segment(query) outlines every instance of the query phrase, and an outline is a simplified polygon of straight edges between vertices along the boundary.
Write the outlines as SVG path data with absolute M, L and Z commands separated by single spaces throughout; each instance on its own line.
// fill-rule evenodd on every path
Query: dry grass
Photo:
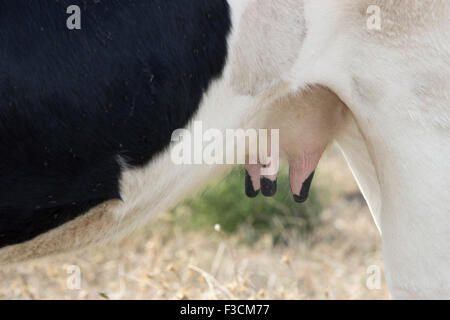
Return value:
M 0 299 L 224 299 L 385 299 L 389 297 L 383 278 L 381 290 L 369 290 L 366 285 L 368 267 L 374 265 L 382 268 L 381 243 L 378 232 L 346 166 L 335 150 L 331 150 L 323 161 L 317 178 L 320 183 L 326 183 L 338 190 L 328 208 L 322 213 L 323 226 L 307 239 L 299 236 L 291 236 L 289 246 L 274 246 L 271 235 L 265 236 L 251 247 L 242 244 L 240 234 L 230 237 L 213 230 L 203 233 L 183 232 L 181 227 L 168 221 L 170 215 L 162 215 L 154 220 L 146 227 L 127 238 L 99 248 L 64 256 L 54 257 L 0 269 Z M 66 270 L 69 265 L 78 265 L 81 271 L 81 290 L 69 290 L 67 286 L 68 275 Z

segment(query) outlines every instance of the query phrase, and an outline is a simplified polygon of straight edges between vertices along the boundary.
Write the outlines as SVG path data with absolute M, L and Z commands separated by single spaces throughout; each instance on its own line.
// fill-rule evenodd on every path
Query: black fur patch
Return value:
M 118 180 L 120 173 L 119 156 L 132 166 L 142 166 L 169 144 L 173 130 L 184 127 L 197 109 L 202 96 L 213 79 L 222 73 L 227 53 L 227 37 L 231 25 L 229 9 L 226 0 L 106 0 L 92 1 L 70 0 L 0 0 L 0 247 L 23 242 L 63 224 L 106 200 L 119 198 Z M 81 7 L 81 30 L 67 30 L 67 7 L 74 4 Z

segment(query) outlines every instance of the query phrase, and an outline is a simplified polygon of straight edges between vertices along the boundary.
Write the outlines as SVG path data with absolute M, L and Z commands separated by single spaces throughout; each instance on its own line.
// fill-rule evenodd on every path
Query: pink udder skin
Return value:
M 266 168 L 271 170 L 265 170 L 261 164 L 245 164 L 245 168 L 250 176 L 253 184 L 254 190 L 260 190 L 261 185 L 260 180 L 262 178 L 266 178 L 272 181 L 276 181 L 278 176 L 279 162 L 279 158 L 277 157 L 272 158 L 274 159 L 270 159 L 269 163 Z M 270 175 L 264 175 L 268 172 L 274 173 Z M 269 152 L 269 158 L 271 155 L 269 150 Z
M 316 168 L 319 162 L 322 155 L 323 151 L 310 154 L 305 154 L 292 159 L 289 162 L 289 174 L 291 189 L 293 193 L 298 195 L 300 193 L 302 186 L 305 181 L 311 174 Z M 261 172 L 262 166 L 259 164 L 246 164 L 245 168 L 250 176 L 253 184 L 254 190 L 259 190 L 261 186 L 260 182 L 261 176 Z M 269 176 L 263 176 L 273 181 L 277 180 L 277 175 L 273 175 Z
M 318 164 L 322 155 L 323 151 L 310 154 L 306 154 L 302 156 L 289 160 L 289 172 L 290 182 L 292 193 L 298 195 L 300 193 L 302 186 L 305 181 L 317 167 Z
M 259 164 L 248 164 L 246 165 L 245 166 L 245 170 L 246 169 L 251 178 L 254 190 L 260 190 L 261 186 L 260 181 L 261 174 L 261 170 L 262 166 Z

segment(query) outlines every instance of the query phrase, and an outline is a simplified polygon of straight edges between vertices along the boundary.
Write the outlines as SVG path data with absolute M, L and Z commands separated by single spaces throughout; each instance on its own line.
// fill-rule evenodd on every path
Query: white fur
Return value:
M 358 9 L 368 5 L 370 1 L 305 1 L 305 13 L 307 21 L 308 35 L 292 76 L 295 85 L 301 87 L 310 82 L 323 84 L 333 90 L 349 108 L 356 121 L 349 124 L 338 139 L 364 193 L 382 233 L 387 279 L 393 298 L 450 298 L 450 167 L 450 110 L 449 103 L 450 81 L 450 43 L 448 33 L 444 31 L 449 27 L 450 2 L 444 1 L 375 1 L 385 9 L 386 24 L 392 24 L 388 33 L 369 31 L 364 27 L 364 16 L 358 16 Z M 432 14 L 425 14 L 424 8 L 435 10 Z
M 378 1 L 392 30 L 367 31 L 365 10 L 372 2 L 364 1 L 304 0 L 304 6 L 307 34 L 294 67 L 275 84 L 271 83 L 268 90 L 243 97 L 234 87 L 240 79 L 233 79 L 229 62 L 223 78 L 217 81 L 205 97 L 196 119 L 206 121 L 210 127 L 221 128 L 246 127 L 258 112 L 266 112 L 278 97 L 307 88 L 308 84 L 319 84 L 332 89 L 353 113 L 338 137 L 338 141 L 359 183 L 382 234 L 388 284 L 394 298 L 450 298 L 450 190 L 450 115 L 449 101 L 450 83 L 450 44 L 446 31 L 449 24 L 445 18 L 450 15 L 450 4 L 445 1 L 427 1 L 432 9 L 446 12 L 433 15 L 434 19 L 423 18 L 415 27 L 411 22 L 421 16 L 423 7 L 411 1 L 407 4 L 391 1 Z M 182 199 L 185 190 L 192 190 L 193 181 L 199 182 L 211 172 L 202 168 L 169 168 L 170 164 L 163 154 L 153 165 L 134 175 L 135 179 L 150 184 L 142 194 L 134 189 L 135 181 L 129 193 L 133 200 L 127 203 L 137 203 L 136 194 L 145 199 L 146 207 L 159 205 L 151 211 L 159 211 L 166 207 L 164 195 L 173 200 Z M 176 181 L 184 188 L 163 195 L 163 201 L 156 201 L 153 189 L 162 190 Z M 239 38 L 239 29 L 235 29 L 230 40 L 230 49 Z M 154 187 L 160 172 L 171 172 L 169 177 L 165 177 Z M 229 61 L 240 61 L 232 51 Z M 123 181 L 131 181 L 126 172 Z M 245 12 L 239 4 L 239 13 Z M 294 28 L 292 32 L 305 32 Z M 260 5 L 271 5 L 263 1 Z M 125 200 L 129 195 L 124 191 Z M 253 50 L 250 46 L 244 50 Z M 284 4 L 277 2 L 274 6 Z

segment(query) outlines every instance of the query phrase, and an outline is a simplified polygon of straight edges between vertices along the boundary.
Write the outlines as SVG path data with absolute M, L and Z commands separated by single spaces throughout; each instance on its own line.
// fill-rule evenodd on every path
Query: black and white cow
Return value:
M 368 202 L 382 235 L 388 285 L 395 298 L 437 297 L 450 298 L 450 106 L 450 37 L 449 28 L 450 2 L 443 0 L 110 0 L 87 1 L 71 0 L 50 1 L 0 0 L 0 263 L 7 263 L 80 248 L 103 241 L 140 225 L 152 215 L 168 208 L 225 170 L 221 165 L 176 165 L 171 160 L 169 145 L 172 133 L 179 128 L 191 130 L 193 121 L 201 120 L 205 128 L 280 128 L 280 146 L 291 167 L 291 185 L 295 200 L 305 201 L 315 167 L 327 145 L 335 139 L 340 145 Z M 260 178 L 260 165 L 247 165 L 247 193 L 253 197 L 262 186 L 264 195 L 274 194 L 275 176 Z M 68 30 L 66 8 L 77 4 L 81 9 L 81 30 Z M 379 10 L 381 28 L 368 28 L 368 8 L 374 6 Z

